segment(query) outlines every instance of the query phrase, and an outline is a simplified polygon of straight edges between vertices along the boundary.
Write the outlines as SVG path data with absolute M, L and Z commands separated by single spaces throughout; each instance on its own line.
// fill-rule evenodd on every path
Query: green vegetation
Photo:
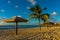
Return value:
M 43 14 L 42 13 L 41 18 L 44 22 L 48 21 L 50 15 L 46 13 L 47 14 Z
M 37 19 L 35 18 L 37 18 L 39 22 L 39 27 L 40 25 L 40 20 L 41 18 L 44 22 L 48 20 L 49 16 L 49 14 L 42 14 L 43 10 L 46 10 L 46 8 L 43 8 L 43 9 L 38 5 L 35 6 L 30 9 L 31 12 L 32 10 L 32 12 L 29 17 Z

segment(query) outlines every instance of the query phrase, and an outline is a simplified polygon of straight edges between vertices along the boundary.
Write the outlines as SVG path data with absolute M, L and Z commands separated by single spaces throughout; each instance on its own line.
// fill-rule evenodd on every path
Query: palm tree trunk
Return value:
M 18 22 L 16 20 L 16 36 L 18 33 Z
M 41 30 L 40 19 L 41 18 L 38 18 L 39 24 L 38 22 L 40 29 Z
M 45 24 L 45 19 L 44 22 Z
M 38 19 L 39 21 L 39 28 L 40 26 L 40 19 Z

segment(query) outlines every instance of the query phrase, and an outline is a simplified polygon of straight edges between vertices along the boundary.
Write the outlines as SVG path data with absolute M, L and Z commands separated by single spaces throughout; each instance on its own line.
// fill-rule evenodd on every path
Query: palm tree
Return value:
M 35 18 L 37 18 L 39 22 L 39 27 L 40 25 L 40 21 L 41 15 L 43 10 L 47 10 L 45 9 L 47 8 L 41 9 L 41 7 L 37 5 L 36 6 L 31 8 L 30 11 L 34 12 L 31 14 L 30 13 L 30 17 Z

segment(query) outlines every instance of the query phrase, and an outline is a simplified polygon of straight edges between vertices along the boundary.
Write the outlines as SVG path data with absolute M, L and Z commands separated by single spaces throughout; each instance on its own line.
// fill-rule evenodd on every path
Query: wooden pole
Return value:
M 18 22 L 16 20 L 16 36 L 18 33 Z

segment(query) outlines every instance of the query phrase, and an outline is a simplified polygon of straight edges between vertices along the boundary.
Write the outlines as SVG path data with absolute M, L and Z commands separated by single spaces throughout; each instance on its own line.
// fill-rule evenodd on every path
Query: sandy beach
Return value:
M 60 33 L 60 27 L 49 27 L 51 28 L 47 27 L 49 28 L 45 27 L 40 27 L 42 28 L 28 28 L 22 29 L 18 29 L 18 35 L 15 34 L 15 29 L 2 30 L 0 30 L 0 40 L 60 40 L 60 35 L 59 37 Z

